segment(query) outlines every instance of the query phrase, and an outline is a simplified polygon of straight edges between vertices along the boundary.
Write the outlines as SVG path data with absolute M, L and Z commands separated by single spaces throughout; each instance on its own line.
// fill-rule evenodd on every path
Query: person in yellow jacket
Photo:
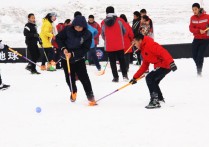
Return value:
M 55 64 L 53 60 L 54 55 L 54 51 L 53 46 L 51 42 L 52 39 L 55 39 L 56 33 L 56 31 L 54 31 L 53 22 L 56 20 L 57 14 L 54 12 L 50 13 L 48 13 L 45 18 L 43 18 L 41 30 L 40 37 L 42 41 L 43 45 L 42 46 L 44 50 L 42 56 L 42 63 L 41 70 L 56 70 L 53 68 L 51 68 L 53 64 Z M 49 62 L 47 66 L 47 68 L 45 64 L 45 63 L 48 59 Z

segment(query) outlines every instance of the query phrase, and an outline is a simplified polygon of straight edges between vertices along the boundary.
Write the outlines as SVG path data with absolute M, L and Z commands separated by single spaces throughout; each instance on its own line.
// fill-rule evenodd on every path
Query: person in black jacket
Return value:
M 73 22 L 72 21 L 72 26 L 68 26 L 56 36 L 56 40 L 58 44 L 59 47 L 64 55 L 69 57 L 70 58 L 70 62 L 71 78 L 72 83 L 71 83 L 70 82 L 67 66 L 67 64 L 66 60 L 62 59 L 62 66 L 64 70 L 66 81 L 70 89 L 71 93 L 71 100 L 73 103 L 76 99 L 77 93 L 77 91 L 75 75 L 76 73 L 83 86 L 88 99 L 90 103 L 90 104 L 95 103 L 94 95 L 93 92 L 91 84 L 87 71 L 84 57 L 89 50 L 92 42 L 92 35 L 90 31 L 88 31 L 87 27 L 87 23 L 85 17 L 81 16 L 76 16 Z M 72 84 L 72 88 L 72 90 L 70 85 L 71 85 Z
M 134 16 L 132 28 L 134 35 L 134 36 L 138 36 L 140 34 L 141 16 L 140 12 L 136 11 L 132 14 L 134 14 Z M 137 65 L 141 65 L 141 56 L 140 58 L 141 54 L 139 49 L 136 53 L 137 55 Z M 134 46 L 133 49 L 135 51 L 138 49 Z
M 37 31 L 37 27 L 35 21 L 35 15 L 31 13 L 28 16 L 28 22 L 25 26 L 24 31 L 24 35 L 26 38 L 25 42 L 27 46 L 27 50 L 29 51 L 31 58 L 32 61 L 36 63 L 40 56 L 39 48 L 38 47 L 37 43 L 40 42 L 38 43 L 42 44 L 41 40 L 39 39 L 39 35 Z M 30 64 L 30 62 L 26 68 L 27 70 L 31 71 L 32 74 L 40 74 L 36 69 L 36 65 L 34 64 Z
M 0 90 L 5 90 L 9 88 L 10 86 L 11 85 L 7 85 L 2 83 L 1 74 L 0 75 Z M 5 45 L 1 43 L 2 40 L 0 40 L 0 46 L 0 50 L 7 50 L 9 48 L 8 45 Z

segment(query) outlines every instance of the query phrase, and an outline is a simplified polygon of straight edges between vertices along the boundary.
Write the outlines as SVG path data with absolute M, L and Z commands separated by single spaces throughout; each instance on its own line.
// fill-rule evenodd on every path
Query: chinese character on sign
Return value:
M 17 55 L 12 52 L 8 52 L 8 60 L 14 60 L 14 61 L 19 59 L 18 56 L 19 55 Z
M 2 50 L 0 53 L 0 61 L 5 61 L 6 59 L 6 52 L 5 54 Z

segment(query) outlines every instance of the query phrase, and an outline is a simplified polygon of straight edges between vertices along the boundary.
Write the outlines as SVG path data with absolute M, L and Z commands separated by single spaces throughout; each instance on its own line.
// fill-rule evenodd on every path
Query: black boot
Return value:
M 150 109 L 160 108 L 161 107 L 159 101 L 157 92 L 156 94 L 154 91 L 151 95 L 151 99 L 149 103 L 145 108 Z
M 25 69 L 29 71 L 33 70 L 31 68 L 31 64 L 28 64 Z
M 31 70 L 31 74 L 38 74 L 36 75 L 42 74 L 36 70 Z
M 0 86 L 0 90 L 2 90 L 2 91 L 7 89 L 11 86 L 10 85 L 2 84 Z
M 111 81 L 116 83 L 119 82 L 119 78 L 117 78 L 119 77 L 115 78 Z

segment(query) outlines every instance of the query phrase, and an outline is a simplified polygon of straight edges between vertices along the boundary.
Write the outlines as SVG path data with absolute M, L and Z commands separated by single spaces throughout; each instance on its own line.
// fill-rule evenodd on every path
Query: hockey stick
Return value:
M 73 91 L 72 82 L 71 75 L 70 64 L 70 60 L 69 62 L 70 58 L 66 55 L 67 66 L 69 78 L 70 84 L 71 95 L 73 98 Z
M 132 44 L 124 54 L 127 54 L 130 50 L 130 48 L 131 50 L 134 44 Z
M 118 89 L 103 97 L 97 100 L 96 99 L 96 103 L 100 101 L 113 94 L 131 85 L 133 84 L 129 83 L 125 85 Z M 136 80 L 138 81 L 145 77 L 144 75 L 139 78 Z
M 21 57 L 33 64 L 37 65 L 38 67 L 42 67 L 41 66 L 29 59 L 16 51 L 10 48 L 8 49 L 11 51 L 15 54 L 16 54 Z
M 205 32 L 209 30 L 209 26 L 208 28 L 204 30 Z

